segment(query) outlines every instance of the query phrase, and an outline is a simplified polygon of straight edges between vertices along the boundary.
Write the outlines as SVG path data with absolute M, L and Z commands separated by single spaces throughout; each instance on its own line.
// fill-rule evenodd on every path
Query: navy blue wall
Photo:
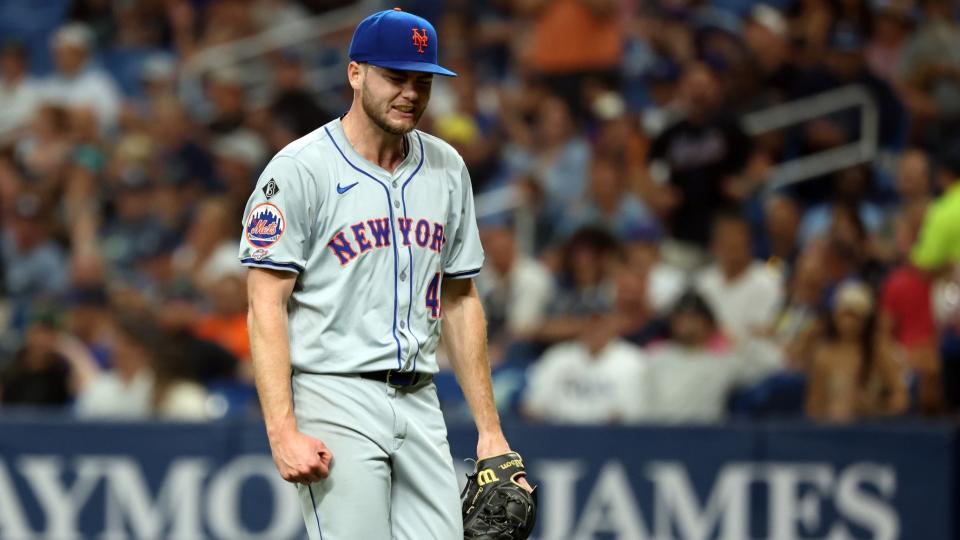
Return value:
M 830 427 L 756 424 L 724 427 L 566 428 L 518 425 L 506 427 L 512 445 L 523 453 L 535 482 L 540 485 L 541 514 L 536 539 L 567 539 L 767 538 L 786 539 L 845 538 L 956 540 L 957 430 L 950 425 Z M 261 424 L 253 421 L 206 424 L 80 424 L 70 420 L 28 418 L 0 421 L 0 538 L 19 540 L 33 537 L 230 538 L 292 539 L 305 537 L 294 489 L 275 475 Z M 466 426 L 451 426 L 450 441 L 458 465 L 465 472 L 476 443 L 472 428 Z

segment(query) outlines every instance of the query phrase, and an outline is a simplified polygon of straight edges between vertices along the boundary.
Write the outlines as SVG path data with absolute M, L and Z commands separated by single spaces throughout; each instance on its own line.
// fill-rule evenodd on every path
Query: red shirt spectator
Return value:
M 926 345 L 936 338 L 936 332 L 931 299 L 931 285 L 922 272 L 910 265 L 905 265 L 891 272 L 884 282 L 882 288 L 882 308 L 892 319 L 894 336 L 897 342 L 909 348 Z

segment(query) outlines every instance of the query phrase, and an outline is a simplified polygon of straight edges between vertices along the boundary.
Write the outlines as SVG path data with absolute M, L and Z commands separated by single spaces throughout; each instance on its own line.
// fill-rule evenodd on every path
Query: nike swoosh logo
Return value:
M 345 193 L 358 184 L 360 182 L 353 182 L 355 183 L 343 187 L 338 183 L 336 187 L 337 191 L 340 195 Z

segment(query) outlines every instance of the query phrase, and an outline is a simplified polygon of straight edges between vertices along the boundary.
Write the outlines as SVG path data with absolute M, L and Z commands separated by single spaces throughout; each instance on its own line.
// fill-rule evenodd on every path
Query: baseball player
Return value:
M 492 396 L 483 311 L 472 281 L 483 264 L 469 174 L 461 157 L 446 142 L 414 129 L 427 106 L 433 75 L 456 76 L 437 63 L 437 34 L 426 19 L 397 9 L 373 14 L 358 25 L 350 45 L 347 76 L 355 95 L 349 112 L 286 146 L 268 163 L 247 203 L 240 259 L 249 270 L 249 328 L 256 382 L 274 460 L 283 479 L 297 483 L 309 537 L 316 540 L 447 540 L 463 538 L 463 521 L 449 446 L 432 376 L 438 370 L 435 354 L 441 333 L 478 429 L 477 457 L 497 456 L 511 452 L 501 429 Z

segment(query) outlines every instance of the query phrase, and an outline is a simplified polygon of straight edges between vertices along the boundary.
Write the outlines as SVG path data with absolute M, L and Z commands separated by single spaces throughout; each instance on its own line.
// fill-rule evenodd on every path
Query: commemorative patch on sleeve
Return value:
M 263 186 L 262 190 L 267 200 L 269 200 L 279 192 L 279 188 L 275 180 L 272 178 Z
M 253 208 L 246 220 L 245 231 L 245 236 L 249 244 L 256 248 L 266 249 L 277 243 L 282 236 L 285 229 L 285 220 L 282 213 L 277 206 L 271 203 L 262 203 Z

